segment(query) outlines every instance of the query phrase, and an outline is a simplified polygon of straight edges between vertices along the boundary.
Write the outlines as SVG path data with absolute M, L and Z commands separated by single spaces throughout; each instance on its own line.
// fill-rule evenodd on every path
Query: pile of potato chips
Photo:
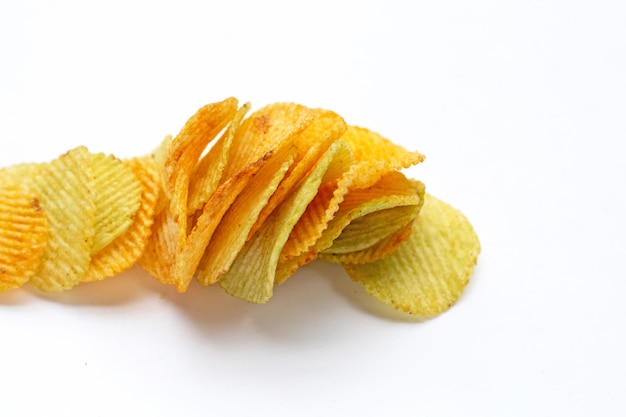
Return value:
M 106 279 L 138 263 L 152 276 L 184 293 L 193 279 L 203 285 L 217 284 L 231 295 L 253 303 L 266 303 L 272 296 L 274 287 L 288 279 L 298 268 L 316 259 L 342 264 L 350 278 L 362 284 L 368 293 L 393 307 L 421 317 L 432 317 L 448 309 L 458 298 L 468 282 L 481 248 L 470 223 L 460 212 L 426 193 L 423 183 L 405 177 L 400 171 L 424 160 L 421 154 L 409 151 L 366 129 L 348 125 L 335 112 L 289 103 L 270 104 L 246 117 L 250 106 L 231 98 L 199 108 L 175 138 L 168 137 L 150 155 L 126 160 L 103 154 L 93 154 L 81 146 L 48 163 L 17 165 L 0 170 L 0 293 L 29 282 L 45 292 L 68 290 L 79 283 Z

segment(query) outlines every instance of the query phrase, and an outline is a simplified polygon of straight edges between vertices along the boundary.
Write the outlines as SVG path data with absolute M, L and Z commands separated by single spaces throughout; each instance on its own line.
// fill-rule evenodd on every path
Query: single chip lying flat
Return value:
M 243 299 L 249 302 L 264 303 L 270 299 L 273 293 L 274 282 L 280 253 L 292 229 L 310 202 L 314 198 L 321 183 L 339 175 L 343 171 L 348 169 L 351 151 L 345 142 L 336 140 L 318 162 L 311 173 L 304 179 L 293 193 L 275 209 L 262 225 L 260 229 L 247 241 L 230 268 L 220 279 L 219 284 L 229 294 Z
M 40 267 L 30 282 L 43 291 L 56 292 L 71 288 L 83 280 L 91 259 L 91 248 L 94 235 L 95 209 L 93 190 L 94 179 L 92 174 L 89 151 L 84 147 L 78 147 L 68 152 L 39 170 L 31 186 L 32 190 L 37 196 L 46 215 L 49 229 L 49 239 L 43 255 Z
M 129 166 L 113 156 L 99 153 L 90 155 L 90 161 L 94 178 L 93 189 L 95 201 L 95 229 L 91 251 L 92 255 L 96 254 L 129 228 L 133 221 L 134 216 L 139 208 L 141 196 L 141 184 Z
M 47 220 L 38 200 L 32 193 L 22 190 L 16 186 L 0 188 L 0 292 L 20 287 L 32 277 L 39 265 L 48 239 L 48 233 Z
M 471 225 L 462 213 L 436 198 L 426 194 L 424 205 L 413 225 L 413 232 L 408 240 L 404 242 L 391 254 L 373 263 L 358 265 L 343 265 L 351 279 L 362 283 L 367 292 L 395 308 L 411 314 L 426 318 L 435 316 L 445 311 L 456 302 L 468 282 L 480 251 L 480 243 Z
M 153 157 L 132 158 L 123 163 L 131 169 L 141 185 L 141 203 L 133 219 L 132 223 L 128 229 L 103 249 L 93 256 L 83 282 L 98 281 L 115 275 L 133 266 L 142 255 L 151 234 L 151 227 L 154 221 L 155 212 L 160 191 L 158 170 Z

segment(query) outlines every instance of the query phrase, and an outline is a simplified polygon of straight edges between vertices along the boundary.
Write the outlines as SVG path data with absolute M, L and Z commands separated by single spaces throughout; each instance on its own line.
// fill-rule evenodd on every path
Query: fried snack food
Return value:
M 0 169 L 0 293 L 30 283 L 47 293 L 68 290 L 78 284 L 106 279 L 139 263 L 152 277 L 185 293 L 194 278 L 202 285 L 216 284 L 229 294 L 252 303 L 267 303 L 277 287 L 303 266 L 317 259 L 341 264 L 350 278 L 363 285 L 369 294 L 403 312 L 426 318 L 438 315 L 456 302 L 467 284 L 480 251 L 479 239 L 468 220 L 457 210 L 425 192 L 425 184 L 405 176 L 401 171 L 424 161 L 424 155 L 406 149 L 366 128 L 349 125 L 336 113 L 292 103 L 273 103 L 248 115 L 250 105 L 231 98 L 201 107 L 175 137 L 167 136 L 151 154 L 124 160 L 78 147 L 47 163 L 26 163 Z

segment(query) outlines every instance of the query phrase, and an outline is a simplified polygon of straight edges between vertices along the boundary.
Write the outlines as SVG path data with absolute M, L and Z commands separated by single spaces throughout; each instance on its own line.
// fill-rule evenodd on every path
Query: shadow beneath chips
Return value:
M 357 282 L 352 281 L 342 267 L 336 264 L 319 261 L 311 264 L 311 267 L 315 269 L 323 279 L 327 280 L 332 286 L 335 292 L 339 294 L 353 306 L 366 313 L 378 318 L 390 321 L 397 322 L 418 323 L 426 321 L 425 319 L 399 311 L 371 296 L 366 292 L 362 285 Z
M 160 284 L 149 276 L 138 265 L 115 276 L 102 281 L 79 284 L 70 290 L 58 293 L 47 293 L 39 290 L 35 287 L 31 285 L 25 285 L 20 291 L 27 293 L 33 297 L 55 303 L 73 306 L 113 306 L 132 303 L 140 298 L 150 295 Z
M 285 283 L 275 288 L 274 297 L 265 305 L 251 304 L 228 295 L 217 284 L 210 287 L 204 287 L 194 282 L 185 294 L 166 294 L 165 298 L 187 316 L 192 324 L 207 337 L 214 338 L 222 334 L 232 334 L 242 329 L 254 331 L 257 336 L 281 340 L 291 339 L 299 340 L 313 336 L 306 330 L 332 320 L 345 306 L 339 298 L 333 296 L 333 291 L 326 282 L 305 271 L 299 271 Z

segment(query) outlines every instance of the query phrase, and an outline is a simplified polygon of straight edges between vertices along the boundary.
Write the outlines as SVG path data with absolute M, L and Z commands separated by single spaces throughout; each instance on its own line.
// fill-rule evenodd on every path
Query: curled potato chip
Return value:
M 49 229 L 49 239 L 42 256 L 40 267 L 29 281 L 43 291 L 56 292 L 71 288 L 83 280 L 91 259 L 91 250 L 95 229 L 95 207 L 93 191 L 94 180 L 88 150 L 84 147 L 78 147 L 61 156 L 39 170 L 31 186 L 32 191 L 36 194 L 46 215 Z
M 16 186 L 0 187 L 0 292 L 20 287 L 31 278 L 39 266 L 48 238 L 48 230 L 46 216 L 35 195 Z
M 354 265 L 344 265 L 344 269 L 353 280 L 361 283 L 369 294 L 399 310 L 425 318 L 436 316 L 445 311 L 456 302 L 468 282 L 480 251 L 480 244 L 476 234 L 471 225 L 462 213 L 436 198 L 426 194 L 424 206 L 413 225 L 413 232 L 408 240 L 400 245 L 393 253 L 373 263 Z

